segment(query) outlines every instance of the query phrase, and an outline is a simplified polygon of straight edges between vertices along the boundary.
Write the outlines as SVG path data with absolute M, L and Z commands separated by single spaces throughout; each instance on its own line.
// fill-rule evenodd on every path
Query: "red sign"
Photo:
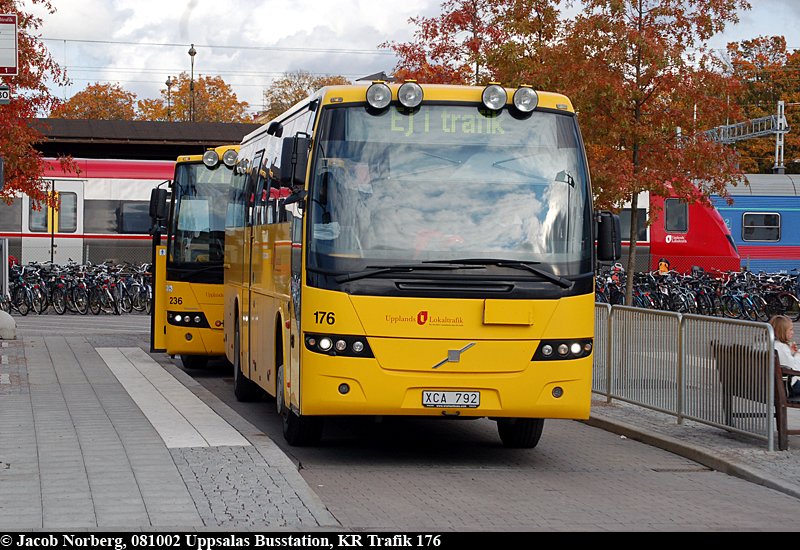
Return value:
M 18 75 L 18 51 L 17 28 L 17 14 L 0 14 L 0 75 Z

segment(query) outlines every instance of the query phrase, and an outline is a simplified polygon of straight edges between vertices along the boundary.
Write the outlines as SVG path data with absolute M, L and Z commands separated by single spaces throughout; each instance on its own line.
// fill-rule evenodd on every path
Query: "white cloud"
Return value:
M 285 2 L 254 0 L 185 0 L 181 2 L 158 0 L 54 0 L 57 12 L 53 15 L 25 0 L 26 8 L 43 19 L 40 35 L 51 40 L 44 42 L 58 63 L 65 65 L 74 85 L 57 93 L 68 98 L 89 83 L 108 81 L 118 82 L 141 98 L 158 97 L 167 77 L 190 69 L 189 44 L 194 43 L 198 53 L 195 59 L 195 74 L 223 77 L 233 88 L 240 100 L 248 101 L 254 109 L 260 106 L 262 93 L 274 77 L 288 70 L 303 69 L 319 73 L 341 74 L 355 77 L 393 68 L 396 62 L 392 55 L 316 52 L 308 49 L 339 49 L 377 52 L 377 45 L 386 41 L 404 42 L 411 38 L 415 29 L 408 22 L 409 17 L 438 15 L 439 0 L 414 0 L 389 4 L 367 0 L 342 0 L 335 2 L 316 0 Z M 753 10 L 740 15 L 741 22 L 709 42 L 712 48 L 724 48 L 727 42 L 765 35 L 784 34 L 790 47 L 800 47 L 795 28 L 800 18 L 800 3 L 795 0 L 755 0 Z M 279 47 L 306 51 L 285 51 L 231 48 L 230 46 L 252 48 Z M 574 14 L 576 9 L 561 8 L 565 13 Z

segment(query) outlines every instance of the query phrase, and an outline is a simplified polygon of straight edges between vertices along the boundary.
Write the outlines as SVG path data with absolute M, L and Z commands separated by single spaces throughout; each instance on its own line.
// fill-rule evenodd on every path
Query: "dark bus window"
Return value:
M 688 232 L 688 204 L 674 198 L 665 200 L 665 231 L 668 233 L 684 233 Z
M 637 209 L 637 242 L 647 242 L 647 216 L 646 209 L 642 208 Z M 625 208 L 620 212 L 621 230 L 621 239 L 628 242 L 630 238 L 631 220 L 631 208 Z
M 781 235 L 781 219 L 780 214 L 776 213 L 743 213 L 742 234 L 743 241 L 751 241 L 774 242 L 780 241 Z

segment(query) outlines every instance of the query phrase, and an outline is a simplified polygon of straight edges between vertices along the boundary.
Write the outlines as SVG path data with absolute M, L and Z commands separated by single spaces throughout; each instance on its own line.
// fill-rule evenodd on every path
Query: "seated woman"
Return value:
M 778 354 L 780 365 L 795 371 L 800 375 L 800 355 L 796 343 L 791 340 L 794 334 L 793 324 L 789 318 L 782 315 L 778 315 L 770 319 L 769 323 L 773 328 L 775 336 L 775 341 L 774 346 Z M 791 376 L 788 389 L 790 397 L 800 395 L 800 378 Z

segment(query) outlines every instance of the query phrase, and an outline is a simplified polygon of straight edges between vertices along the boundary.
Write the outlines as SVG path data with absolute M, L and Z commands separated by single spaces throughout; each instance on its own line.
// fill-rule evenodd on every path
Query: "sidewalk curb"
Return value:
M 592 427 L 599 428 L 667 451 L 697 462 L 714 470 L 754 483 L 773 489 L 793 497 L 800 499 L 800 488 L 789 486 L 790 482 L 765 473 L 746 465 L 732 461 L 712 451 L 684 443 L 671 437 L 647 431 L 629 424 L 592 413 L 590 419 L 580 421 Z
M 264 459 L 269 464 L 274 466 L 286 480 L 312 514 L 319 524 L 320 528 L 341 528 L 341 525 L 330 512 L 316 493 L 312 490 L 289 457 L 267 436 L 261 432 L 188 374 L 167 359 L 148 354 L 171 375 L 245 437 Z

